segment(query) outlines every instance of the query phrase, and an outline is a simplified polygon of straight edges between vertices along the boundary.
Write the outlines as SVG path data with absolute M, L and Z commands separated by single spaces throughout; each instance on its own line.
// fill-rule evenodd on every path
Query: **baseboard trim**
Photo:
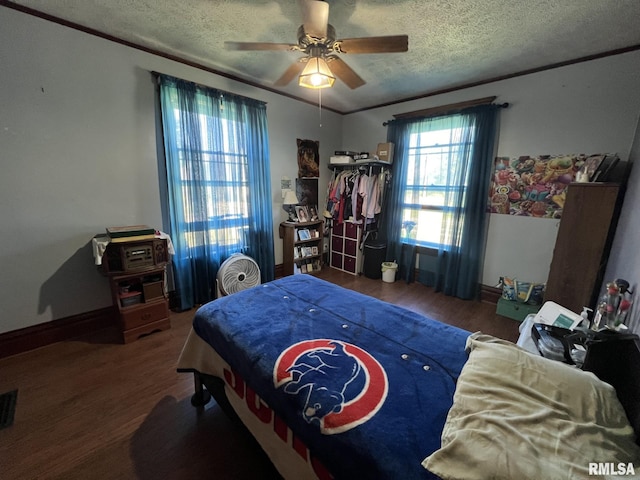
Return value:
M 113 306 L 84 313 L 0 334 L 0 358 L 4 358 L 58 342 L 67 340 L 102 329 L 112 326 L 115 320 Z
M 482 302 L 496 304 L 501 297 L 503 291 L 499 288 L 485 285 L 481 285 L 480 292 L 480 299 Z
M 275 265 L 274 273 L 274 277 L 276 278 L 280 278 L 283 277 L 283 264 L 279 264 Z

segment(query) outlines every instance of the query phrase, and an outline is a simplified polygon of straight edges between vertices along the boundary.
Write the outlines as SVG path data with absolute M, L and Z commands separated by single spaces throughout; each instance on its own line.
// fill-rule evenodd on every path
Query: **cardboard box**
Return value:
M 393 156 L 394 144 L 390 142 L 386 143 L 379 143 L 377 146 L 377 151 L 376 155 L 380 161 L 391 163 L 393 162 Z

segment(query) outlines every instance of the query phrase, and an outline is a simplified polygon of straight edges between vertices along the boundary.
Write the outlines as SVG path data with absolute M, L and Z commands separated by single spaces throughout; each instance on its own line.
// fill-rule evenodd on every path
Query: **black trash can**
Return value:
M 366 241 L 364 245 L 364 257 L 363 272 L 366 277 L 374 279 L 378 279 L 382 277 L 381 265 L 385 261 L 386 253 L 386 243 L 380 241 L 373 240 L 369 241 Z

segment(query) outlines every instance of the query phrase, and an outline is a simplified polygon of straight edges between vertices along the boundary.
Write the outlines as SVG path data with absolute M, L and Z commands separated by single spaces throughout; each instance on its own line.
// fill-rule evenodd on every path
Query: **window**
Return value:
M 166 169 L 166 191 L 161 190 L 161 199 L 165 208 L 165 221 L 168 225 L 175 251 L 172 264 L 180 308 L 185 309 L 204 303 L 214 298 L 216 289 L 215 278 L 220 265 L 234 253 L 243 253 L 253 258 L 258 264 L 263 282 L 274 279 L 273 224 L 272 211 L 267 207 L 271 202 L 268 135 L 265 103 L 158 73 L 159 99 Z
M 476 298 L 485 242 L 488 192 L 494 155 L 499 105 L 485 104 L 463 109 L 456 113 L 446 113 L 423 117 L 399 118 L 388 122 L 387 140 L 395 144 L 396 159 L 391 190 L 386 200 L 387 210 L 384 227 L 387 238 L 387 257 L 398 259 L 401 278 L 409 281 L 418 269 L 418 280 L 448 295 L 454 295 L 465 299 Z M 418 260 L 415 246 L 430 248 L 428 261 L 423 254 Z
M 454 199 L 464 193 L 467 178 L 460 179 L 459 173 L 464 159 L 462 152 L 467 152 L 473 139 L 459 127 L 453 128 L 439 128 L 410 133 L 408 147 L 406 185 L 402 205 L 402 229 L 400 238 L 405 242 L 430 247 L 446 247 L 452 245 L 454 241 L 451 225 L 451 218 L 454 213 Z
M 197 119 L 200 126 L 198 142 L 190 142 L 196 146 L 186 146 L 184 140 L 189 136 L 177 135 L 178 158 L 180 165 L 179 174 L 182 196 L 185 200 L 182 204 L 183 219 L 186 225 L 185 234 L 186 245 L 191 248 L 201 245 L 205 242 L 210 245 L 239 250 L 245 245 L 249 221 L 248 157 L 244 148 L 236 145 L 235 152 L 230 138 L 239 125 L 229 119 L 217 119 L 221 126 L 219 145 L 214 146 L 209 126 L 213 118 L 204 114 L 198 114 Z M 200 158 L 198 168 L 188 167 L 190 159 L 195 156 Z M 204 193 L 202 202 L 190 201 L 199 195 L 199 191 Z M 175 108 L 174 113 L 177 126 L 181 112 Z

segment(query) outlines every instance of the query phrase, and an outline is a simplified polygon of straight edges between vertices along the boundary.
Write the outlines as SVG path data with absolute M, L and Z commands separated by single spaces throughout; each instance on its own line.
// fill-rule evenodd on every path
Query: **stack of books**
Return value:
M 107 227 L 106 232 L 109 238 L 110 242 L 128 242 L 142 240 L 152 239 L 156 238 L 156 230 L 146 225 L 135 225 L 132 226 Z

